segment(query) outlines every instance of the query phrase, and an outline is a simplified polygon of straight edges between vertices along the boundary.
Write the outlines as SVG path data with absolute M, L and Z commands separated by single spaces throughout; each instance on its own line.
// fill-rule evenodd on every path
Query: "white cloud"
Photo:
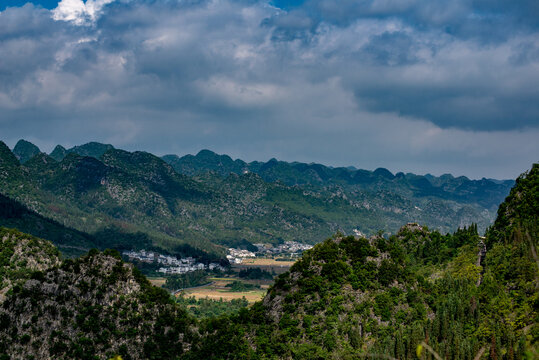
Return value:
M 52 10 L 53 18 L 54 20 L 58 20 L 71 22 L 77 25 L 82 25 L 94 23 L 100 14 L 104 6 L 115 1 L 116 0 L 88 0 L 84 3 L 83 0 L 63 0 L 58 3 L 58 7 Z
M 537 160 L 539 125 L 539 89 L 539 62 L 537 32 L 515 35 L 501 41 L 483 42 L 477 38 L 462 37 L 427 26 L 419 29 L 401 15 L 352 19 L 345 13 L 346 22 L 294 20 L 306 15 L 274 20 L 287 14 L 260 1 L 215 0 L 199 1 L 162 0 L 144 1 L 115 0 L 127 4 L 117 8 L 108 0 L 63 0 L 53 12 L 31 6 L 8 9 L 0 14 L 0 132 L 4 139 L 34 138 L 38 144 L 75 144 L 97 139 L 130 149 L 182 154 L 208 148 L 248 160 L 266 160 L 274 156 L 286 160 L 314 161 L 334 165 L 351 165 L 372 169 L 381 166 L 397 171 L 465 174 L 474 177 L 487 176 L 513 178 Z

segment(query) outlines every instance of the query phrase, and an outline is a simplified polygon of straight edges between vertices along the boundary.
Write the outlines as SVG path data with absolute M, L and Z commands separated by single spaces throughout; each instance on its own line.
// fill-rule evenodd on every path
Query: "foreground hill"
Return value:
M 19 285 L 30 278 L 31 274 L 36 271 L 42 271 L 60 264 L 59 252 L 51 243 L 27 234 L 23 234 L 16 230 L 11 230 L 0 227 L 0 303 L 4 300 L 5 296 L 14 286 Z
M 531 170 L 518 178 L 515 185 L 511 190 L 509 195 L 503 203 L 499 207 L 496 220 L 489 232 L 489 239 L 495 239 L 503 238 L 509 241 L 512 236 L 520 236 L 524 235 L 528 238 L 532 235 L 537 235 L 539 224 L 539 184 L 539 164 L 534 164 Z
M 16 277 L 18 282 L 11 286 L 0 308 L 0 357 L 8 359 L 32 358 L 37 359 L 107 359 L 119 353 L 125 359 L 176 359 L 188 350 L 195 335 L 192 320 L 185 311 L 176 306 L 165 291 L 154 287 L 130 264 L 122 263 L 118 253 L 110 252 L 100 253 L 94 250 L 84 257 L 74 260 L 67 260 L 60 264 L 56 253 L 50 251 L 55 248 L 49 243 L 15 231 L 0 229 L 0 234 L 3 238 L 0 250 L 2 254 L 12 253 L 10 263 L 2 264 L 3 285 Z M 18 260 L 13 260 L 13 256 L 19 256 Z M 18 264 L 16 269 L 10 264 Z
M 508 191 L 507 182 L 476 181 L 448 176 L 437 178 L 418 177 L 411 174 L 392 174 L 383 168 L 373 172 L 273 161 L 252 167 L 244 174 L 242 165 L 222 176 L 226 172 L 191 171 L 186 175 L 156 156 L 143 152 L 131 152 L 115 149 L 110 145 L 91 143 L 69 149 L 57 147 L 50 156 L 39 152 L 22 164 L 6 145 L 0 142 L 0 184 L 2 193 L 39 214 L 74 229 L 93 235 L 114 232 L 121 238 L 131 239 L 133 234 L 143 234 L 144 244 L 133 244 L 132 248 L 153 245 L 173 251 L 179 244 L 186 243 L 209 252 L 223 255 L 224 247 L 235 247 L 239 244 L 264 242 L 278 243 L 289 239 L 315 243 L 338 231 L 352 233 L 355 229 L 370 235 L 382 229 L 388 233 L 396 233 L 402 224 L 414 220 L 444 232 L 475 222 L 482 230 L 494 220 L 495 206 Z M 316 170 L 323 182 L 287 180 L 284 174 L 291 170 L 297 176 L 310 176 Z M 193 161 L 206 155 L 208 164 L 218 155 L 202 151 Z M 118 244 L 104 244 L 109 248 Z M 219 167 L 208 167 L 214 171 Z M 128 240 L 119 245 L 126 246 Z
M 539 242 L 537 216 L 539 212 L 539 167 L 536 163 L 529 172 L 520 177 L 510 195 L 500 207 L 498 219 L 485 240 L 480 238 L 474 225 L 447 236 L 412 223 L 403 227 L 398 234 L 387 239 L 375 237 L 368 240 L 338 235 L 319 244 L 309 251 L 286 273 L 279 277 L 263 301 L 235 317 L 208 322 L 205 327 L 209 339 L 192 353 L 193 358 L 351 359 L 386 356 L 399 359 L 414 358 L 422 352 L 426 358 L 433 358 L 433 352 L 446 359 L 530 359 L 539 357 L 539 265 L 535 249 Z

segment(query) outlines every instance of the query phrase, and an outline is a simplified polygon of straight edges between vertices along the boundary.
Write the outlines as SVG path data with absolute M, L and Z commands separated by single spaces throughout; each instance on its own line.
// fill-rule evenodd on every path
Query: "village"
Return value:
M 137 260 L 141 262 L 152 264 L 155 263 L 162 265 L 157 271 L 165 275 L 170 274 L 182 274 L 199 270 L 214 270 L 225 271 L 228 269 L 216 262 L 206 264 L 198 262 L 195 258 L 191 257 L 177 258 L 176 256 L 160 254 L 160 253 L 143 249 L 137 251 L 133 250 L 125 251 L 121 254 L 131 260 Z M 294 241 L 286 241 L 285 243 L 275 246 L 268 244 L 253 244 L 258 250 L 252 251 L 240 249 L 229 248 L 227 258 L 231 265 L 238 264 L 242 264 L 243 260 L 247 258 L 282 256 L 286 256 L 291 258 L 298 257 L 304 251 L 312 248 L 312 245 L 305 244 Z
M 182 258 L 178 259 L 177 257 L 168 255 L 159 254 L 159 253 L 142 249 L 139 251 L 124 251 L 122 254 L 131 260 L 135 259 L 142 262 L 149 263 L 157 263 L 163 265 L 157 271 L 164 274 L 180 274 L 200 270 L 213 270 L 226 271 L 227 269 L 218 263 L 205 264 L 197 262 L 195 258 L 191 257 Z
M 252 258 L 264 256 L 266 257 L 279 256 L 286 256 L 291 258 L 298 257 L 303 251 L 311 249 L 312 245 L 305 244 L 294 241 L 286 241 L 286 242 L 277 246 L 273 246 L 270 244 L 253 244 L 257 249 L 256 251 L 252 251 L 240 249 L 229 248 L 227 258 L 231 264 L 241 264 L 245 258 Z

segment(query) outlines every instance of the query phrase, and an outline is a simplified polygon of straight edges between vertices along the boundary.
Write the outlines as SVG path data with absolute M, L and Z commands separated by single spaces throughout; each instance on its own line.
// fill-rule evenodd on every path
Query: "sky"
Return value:
M 196 153 L 203 148 L 248 161 L 275 159 L 371 169 L 384 167 L 394 172 L 466 175 L 471 178 L 514 178 L 539 160 L 539 2 L 535 0 L 295 0 L 61 0 L 6 0 L 0 1 L 0 139 L 12 147 L 21 138 L 31 141 L 49 153 L 57 143 L 67 147 L 97 140 L 128 150 L 145 150 L 159 155 Z

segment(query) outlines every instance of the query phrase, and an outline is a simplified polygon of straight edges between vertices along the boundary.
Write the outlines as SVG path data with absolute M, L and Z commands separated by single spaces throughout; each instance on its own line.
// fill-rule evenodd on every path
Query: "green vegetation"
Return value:
M 490 359 L 525 360 L 539 358 L 539 261 L 536 250 L 539 245 L 539 165 L 535 164 L 529 172 L 521 176 L 498 211 L 498 217 L 482 239 L 475 223 L 446 234 L 411 222 L 388 237 L 355 238 L 338 233 L 305 252 L 287 273 L 278 276 L 263 301 L 246 308 L 244 300 L 229 303 L 181 298 L 174 301 L 166 290 L 153 287 L 136 268 L 123 262 L 116 250 L 92 251 L 80 258 L 60 261 L 58 250 L 50 243 L 14 230 L 0 228 L 0 358 L 109 359 L 119 355 L 124 359 L 349 359 L 388 356 L 399 359 L 434 358 L 431 349 L 445 359 Z M 83 230 L 123 232 L 131 235 L 119 238 L 103 233 L 102 244 L 114 242 L 116 246 L 159 244 L 171 251 L 203 251 L 193 245 L 204 237 L 201 247 L 221 251 L 208 239 L 220 233 L 219 241 L 253 242 L 247 230 L 277 237 L 281 220 L 304 227 L 289 227 L 286 234 L 303 233 L 304 237 L 358 212 L 341 197 L 264 182 L 258 175 L 249 174 L 224 178 L 206 173 L 192 180 L 178 174 L 154 155 L 109 149 L 97 159 L 70 153 L 60 163 L 40 153 L 22 165 L 0 142 L 0 182 L 4 191 L 41 213 L 52 214 L 66 222 L 50 222 L 7 198 L 1 210 L 4 219 L 26 226 L 39 219 L 53 236 L 66 223 Z M 358 183 L 377 183 L 380 189 L 401 178 L 420 186 L 422 180 L 377 169 L 374 173 L 356 171 Z M 184 278 L 170 278 L 169 288 L 202 282 L 204 274 L 194 273 Z M 255 164 L 261 172 L 267 171 L 276 176 L 290 165 L 272 161 L 268 164 Z M 244 291 L 253 285 L 236 280 L 229 285 L 231 291 Z M 324 199 L 326 195 L 344 212 L 334 213 Z M 180 233 L 192 244 L 178 249 Z M 442 197 L 428 200 L 443 209 Z M 332 173 L 320 168 L 318 174 L 329 178 Z M 432 179 L 432 187 L 444 179 Z M 467 187 L 465 179 L 459 179 L 460 185 Z M 396 201 L 404 195 L 389 196 Z M 261 275 L 245 272 L 246 277 Z
M 21 233 L 17 230 L 0 227 L 0 291 L 7 292 L 15 286 L 22 284 L 31 277 L 34 272 L 43 270 L 56 265 L 60 263 L 59 254 L 58 250 L 49 242 L 37 238 L 30 235 Z
M 260 285 L 246 283 L 241 281 L 236 280 L 231 283 L 228 284 L 224 287 L 230 288 L 230 291 L 237 292 L 242 292 L 256 289 L 260 289 Z
M 84 257 L 74 260 L 66 260 L 59 266 L 53 266 L 31 274 L 31 279 L 21 286 L 15 286 L 0 308 L 0 357 L 9 359 L 32 358 L 76 359 L 94 359 L 109 358 L 118 353 L 124 359 L 177 359 L 197 337 L 193 330 L 194 321 L 185 310 L 176 305 L 165 290 L 154 287 L 131 265 L 123 263 L 118 252 L 92 250 Z
M 531 171 L 520 179 L 501 209 L 503 216 L 486 235 L 488 247 L 484 258 L 479 259 L 480 239 L 475 225 L 444 235 L 415 224 L 404 227 L 398 234 L 387 239 L 380 237 L 369 240 L 338 235 L 317 245 L 296 262 L 289 272 L 279 276 L 264 301 L 227 319 L 211 320 L 202 327 L 213 341 L 203 342 L 190 358 L 238 358 L 351 359 L 365 357 L 366 353 L 387 355 L 400 359 L 415 358 L 418 345 L 425 343 L 444 359 L 473 359 L 479 354 L 479 358 L 500 359 L 530 359 L 539 356 L 539 299 L 537 290 L 539 268 L 535 251 L 538 241 L 537 225 L 539 178 L 538 166 L 534 165 Z M 235 348 L 234 356 L 222 356 L 230 350 Z M 432 353 L 424 353 L 429 359 Z
M 60 224 L 100 239 L 100 243 L 79 245 L 78 239 L 62 244 L 51 238 L 66 253 L 69 246 L 80 247 L 84 250 L 72 248 L 73 254 L 95 247 L 134 248 L 153 246 L 174 253 L 178 245 L 188 245 L 212 258 L 223 257 L 226 247 L 252 248 L 252 243 L 294 240 L 316 243 L 340 229 L 349 233 L 358 228 L 365 233 L 375 233 L 380 229 L 394 234 L 402 224 L 415 219 L 442 231 L 452 230 L 459 224 L 476 222 L 481 230 L 494 220 L 495 207 L 507 193 L 512 182 L 498 184 L 487 180 L 479 182 L 450 176 L 428 179 L 409 174 L 396 175 L 380 170 L 372 172 L 358 170 L 332 169 L 319 165 L 293 164 L 275 161 L 248 164 L 217 156 L 209 151 L 203 152 L 180 166 L 173 158 L 166 157 L 176 170 L 162 159 L 144 152 L 126 152 L 105 144 L 91 143 L 70 149 L 57 147 L 50 156 L 40 153 L 21 164 L 5 144 L 0 142 L 0 186 L 3 194 L 47 218 L 54 220 Z M 220 173 L 207 173 L 213 169 Z
M 62 161 L 68 154 L 73 153 L 82 156 L 87 156 L 96 158 L 100 158 L 103 154 L 109 150 L 114 149 L 113 145 L 107 144 L 103 144 L 95 142 L 91 142 L 86 144 L 78 146 L 73 147 L 69 149 L 66 149 L 60 145 L 56 146 L 52 153 L 49 155 L 57 161 Z
M 94 247 L 99 247 L 99 243 L 94 237 L 79 231 L 64 226 L 56 221 L 44 217 L 30 210 L 21 204 L 0 194 L 0 225 L 9 228 L 16 228 L 26 233 L 48 240 L 52 242 L 61 249 L 64 256 L 77 256 L 82 254 Z
M 18 141 L 13 150 L 14 154 L 21 163 L 25 163 L 33 157 L 40 153 L 40 149 L 33 144 L 22 139 Z
M 320 164 L 290 163 L 273 159 L 265 163 L 255 162 L 247 163 L 241 160 L 232 160 L 228 155 L 219 155 L 207 150 L 202 150 L 196 156 L 188 155 L 181 157 L 171 155 L 163 156 L 164 160 L 180 173 L 191 176 L 204 174 L 209 171 L 216 173 L 224 177 L 234 174 L 241 175 L 247 171 L 258 175 L 264 180 L 271 183 L 278 181 L 292 187 L 298 186 L 314 193 L 321 193 L 323 188 L 330 188 L 333 194 L 344 193 L 348 199 L 359 201 L 369 200 L 373 208 L 382 205 L 389 206 L 392 201 L 402 202 L 412 201 L 423 206 L 428 206 L 424 200 L 433 198 L 469 203 L 477 203 L 490 210 L 495 209 L 503 199 L 512 185 L 513 181 L 506 181 L 500 184 L 487 180 L 472 181 L 464 177 L 455 178 L 447 174 L 440 177 L 426 176 L 398 173 L 394 175 L 386 169 L 380 168 L 373 171 L 360 170 L 348 168 L 331 168 Z M 376 192 L 382 202 L 378 203 L 371 198 Z M 345 197 L 335 197 L 337 201 Z M 442 204 L 432 204 L 436 207 Z
M 245 298 L 239 299 L 234 299 L 229 301 L 208 299 L 197 299 L 194 297 L 190 297 L 178 296 L 176 299 L 176 303 L 187 309 L 188 312 L 197 318 L 202 319 L 219 317 L 223 315 L 231 315 L 236 313 L 248 306 L 248 302 Z
M 265 270 L 263 270 L 257 267 L 251 267 L 244 269 L 240 270 L 238 276 L 243 279 L 248 279 L 253 280 L 260 279 L 265 279 L 269 280 L 273 279 L 274 275 Z
M 509 195 L 506 199 L 499 207 L 496 220 L 493 226 L 488 230 L 488 240 L 494 240 L 502 238 L 507 242 L 510 242 L 512 237 L 517 236 L 527 236 L 537 235 L 539 215 L 537 211 L 539 204 L 539 164 L 534 164 L 530 171 L 521 175 L 517 180 Z
M 203 285 L 209 283 L 208 276 L 208 272 L 205 270 L 199 270 L 197 271 L 189 272 L 184 274 L 180 274 L 167 276 L 164 286 L 167 289 L 173 291 Z

